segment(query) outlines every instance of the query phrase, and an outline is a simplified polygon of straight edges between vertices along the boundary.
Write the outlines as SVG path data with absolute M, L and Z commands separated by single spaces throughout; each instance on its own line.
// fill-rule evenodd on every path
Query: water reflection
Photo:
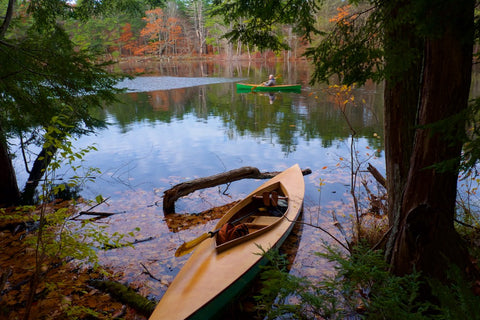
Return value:
M 162 90 L 169 90 L 213 84 L 219 83 L 234 82 L 240 80 L 236 78 L 223 78 L 211 77 L 207 78 L 189 77 L 172 77 L 168 76 L 156 77 L 150 76 L 152 77 L 137 77 L 133 79 L 126 79 L 118 83 L 116 87 L 124 89 L 128 92 L 148 92 Z
M 307 140 L 321 138 L 323 146 L 331 146 L 334 140 L 346 139 L 351 133 L 341 111 L 321 90 L 308 92 L 300 95 L 293 93 L 234 93 L 232 83 L 214 85 L 186 88 L 171 90 L 160 90 L 148 92 L 141 92 L 122 95 L 118 104 L 107 106 L 106 110 L 123 130 L 128 131 L 128 125 L 144 121 L 170 123 L 184 118 L 191 115 L 200 120 L 205 120 L 209 117 L 219 117 L 229 131 L 233 130 L 239 135 L 252 135 L 256 137 L 269 137 L 273 135 L 280 138 L 280 143 L 288 147 L 298 144 L 296 137 L 300 136 Z M 348 108 L 346 114 L 356 131 L 358 137 L 365 137 L 374 148 L 383 149 L 382 140 L 375 139 L 373 133 L 383 136 L 382 127 L 383 115 L 380 108 L 380 104 L 372 105 L 365 103 L 366 106 L 353 106 Z M 372 100 L 363 90 L 359 90 L 357 99 L 360 101 L 365 99 Z
M 321 88 L 305 87 L 300 93 L 282 92 L 270 93 L 237 93 L 233 82 L 198 86 L 197 80 L 183 78 L 182 83 L 192 86 L 178 89 L 128 93 L 118 96 L 120 102 L 106 107 L 103 114 L 98 115 L 110 123 L 109 127 L 93 137 L 83 137 L 79 143 L 86 145 L 96 143 L 99 151 L 88 159 L 105 174 L 97 183 L 102 192 L 117 193 L 117 187 L 134 189 L 141 185 L 160 190 L 166 189 L 177 181 L 214 174 L 247 165 L 254 166 L 266 171 L 280 171 L 297 162 L 304 168 L 316 169 L 337 166 L 340 158 L 348 158 L 351 131 L 344 116 L 356 131 L 355 137 L 365 157 L 382 157 L 383 143 L 381 101 L 373 86 L 354 90 L 355 101 L 363 101 L 357 106 L 349 106 L 344 112 L 336 105 L 336 101 Z M 248 191 L 236 184 L 230 190 L 235 195 L 239 190 Z M 205 206 L 194 210 L 198 212 L 209 208 Z M 223 204 L 221 196 L 217 198 L 219 204 Z M 203 206 L 199 203 L 188 203 L 194 206 Z M 137 78 L 140 83 L 144 83 L 145 79 Z M 114 180 L 115 185 L 108 180 Z
M 269 94 L 265 94 L 267 95 L 269 99 L 269 103 L 272 104 L 273 104 L 273 101 L 274 103 L 276 97 L 275 94 L 276 93 L 267 93 Z
M 264 181 L 246 179 L 224 186 L 198 191 L 176 202 L 176 216 L 165 217 L 160 205 L 163 191 L 180 182 L 219 173 L 244 166 L 254 166 L 263 171 L 281 171 L 296 163 L 303 169 L 310 168 L 313 174 L 305 176 L 305 192 L 304 221 L 317 223 L 335 235 L 335 229 L 331 224 L 331 210 L 347 219 L 351 209 L 349 191 L 349 167 L 343 159 L 349 159 L 351 131 L 345 120 L 345 114 L 356 132 L 357 157 L 369 161 L 382 172 L 383 129 L 382 94 L 373 84 L 354 90 L 356 106 L 349 106 L 344 113 L 322 87 L 309 87 L 310 69 L 307 64 L 288 62 L 277 64 L 262 62 L 255 64 L 162 64 L 140 63 L 129 66 L 131 72 L 148 72 L 150 76 L 214 77 L 230 80 L 220 83 L 198 85 L 201 79 L 192 79 L 188 86 L 176 89 L 143 91 L 140 79 L 134 80 L 132 87 L 141 88 L 135 92 L 119 95 L 119 103 L 106 106 L 97 116 L 107 121 L 109 126 L 94 135 L 81 137 L 76 143 L 78 149 L 95 144 L 99 151 L 85 155 L 84 165 L 99 168 L 102 173 L 93 184 L 87 184 L 80 193 L 90 200 L 99 194 L 110 198 L 107 205 L 97 210 L 108 212 L 126 212 L 108 219 L 109 231 L 127 233 L 139 226 L 138 239 L 155 238 L 151 241 L 138 244 L 134 247 L 111 250 L 103 254 L 102 262 L 125 274 L 124 280 L 138 286 L 141 293 L 159 299 L 185 260 L 173 257 L 175 250 L 183 241 L 188 241 L 213 228 L 217 217 L 201 218 L 193 224 L 181 214 L 199 212 L 237 200 L 249 193 Z M 297 274 L 310 276 L 321 269 L 322 262 L 312 262 L 311 251 L 321 251 L 321 240 L 325 237 L 319 230 L 304 227 L 292 271 Z M 260 83 L 269 73 L 282 74 L 283 83 L 302 83 L 301 93 L 280 92 L 272 94 L 237 93 L 235 85 L 231 80 L 248 78 L 250 83 Z M 141 271 L 140 260 L 162 283 L 155 282 Z M 24 167 L 17 157 L 16 167 Z

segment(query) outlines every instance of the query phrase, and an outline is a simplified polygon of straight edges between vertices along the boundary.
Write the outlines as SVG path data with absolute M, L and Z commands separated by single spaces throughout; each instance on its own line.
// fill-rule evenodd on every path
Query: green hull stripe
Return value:
M 236 84 L 237 92 L 241 93 L 244 92 L 273 92 L 277 91 L 292 92 L 298 92 L 298 94 L 301 90 L 301 85 L 281 86 L 271 86 L 271 87 L 259 85 L 260 86 L 252 85 L 240 84 Z

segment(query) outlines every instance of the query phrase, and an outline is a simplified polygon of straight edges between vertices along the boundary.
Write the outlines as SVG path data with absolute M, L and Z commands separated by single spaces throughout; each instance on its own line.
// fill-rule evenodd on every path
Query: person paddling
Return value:
M 264 86 L 273 86 L 277 83 L 275 83 L 275 79 L 273 75 L 269 75 L 269 77 L 268 82 L 267 80 L 264 84 Z

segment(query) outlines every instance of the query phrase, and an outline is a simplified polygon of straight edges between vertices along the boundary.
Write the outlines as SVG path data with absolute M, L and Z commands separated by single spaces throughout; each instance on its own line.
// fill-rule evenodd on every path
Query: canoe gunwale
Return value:
M 200 320 L 204 320 L 207 315 L 210 316 L 216 312 L 210 312 L 209 308 L 213 308 L 211 307 L 212 301 L 218 299 L 222 297 L 227 297 L 234 296 L 239 290 L 233 287 L 239 283 L 248 283 L 252 282 L 260 271 L 261 266 L 265 266 L 270 260 L 259 251 L 258 255 L 261 255 L 261 259 L 256 263 L 254 264 L 239 277 L 235 283 L 230 286 L 226 287 L 223 291 L 219 292 L 212 300 L 204 305 L 186 319 L 191 320 L 195 319 Z M 287 231 L 273 244 L 269 250 L 275 249 L 279 249 L 291 232 L 294 226 L 292 222 Z M 295 222 L 298 218 L 298 217 L 303 210 L 303 204 L 301 209 L 299 210 L 297 215 L 294 220 Z M 259 250 L 266 249 L 259 246 Z
M 265 186 L 265 188 L 261 189 L 257 192 L 253 194 L 251 194 L 242 201 L 232 208 L 230 210 L 226 215 L 228 215 L 225 220 L 222 224 L 218 223 L 217 226 L 217 230 L 223 226 L 227 223 L 233 220 L 237 213 L 239 212 L 249 204 L 253 203 L 254 199 L 260 196 L 265 192 L 271 192 L 277 190 L 279 190 L 287 200 L 287 206 L 285 211 L 281 216 L 275 217 L 279 219 L 271 223 L 265 224 L 260 228 L 244 236 L 226 242 L 219 245 L 217 242 L 217 237 L 218 233 L 215 235 L 216 251 L 221 252 L 239 244 L 247 241 L 258 236 L 263 233 L 268 231 L 273 228 L 278 224 L 285 218 L 291 204 L 290 200 L 288 196 L 288 192 L 283 184 L 279 181 L 269 185 Z M 253 221 L 252 225 L 256 225 L 260 226 L 262 224 L 256 224 Z M 265 217 L 272 217 L 272 215 L 268 215 Z M 246 223 L 248 227 L 249 223 Z
M 196 319 L 201 320 L 205 319 L 206 315 L 211 315 L 210 310 L 212 302 L 211 301 L 225 296 L 228 297 L 234 295 L 237 290 L 233 286 L 229 286 L 222 291 L 217 294 L 212 300 L 208 302 L 200 308 L 193 314 L 186 319 L 191 320 Z M 233 285 L 234 285 L 240 281 L 244 281 L 246 283 L 250 283 L 260 271 L 260 267 L 264 266 L 268 263 L 269 259 L 265 256 L 261 254 L 260 250 L 265 250 L 265 248 L 258 246 L 259 250 L 258 254 L 262 257 L 247 270 L 243 273 Z M 303 210 L 303 201 L 301 207 L 298 211 L 296 215 L 291 222 L 288 228 L 284 234 L 266 251 L 274 249 L 279 249 L 291 232 L 295 224 L 294 222 L 297 220 Z M 285 215 L 279 220 L 287 219 Z M 234 293 L 230 293 L 230 291 L 234 291 Z

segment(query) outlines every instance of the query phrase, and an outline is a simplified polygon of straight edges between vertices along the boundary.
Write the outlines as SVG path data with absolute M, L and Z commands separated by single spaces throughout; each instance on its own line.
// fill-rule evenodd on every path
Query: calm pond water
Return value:
M 182 218 L 241 198 L 265 181 L 247 179 L 214 188 L 199 191 L 177 201 L 175 218 L 165 217 L 162 208 L 162 192 L 180 182 L 223 172 L 244 166 L 254 166 L 263 171 L 281 171 L 296 163 L 303 169 L 310 168 L 313 172 L 305 177 L 306 188 L 303 221 L 310 224 L 318 225 L 341 238 L 332 223 L 332 211 L 346 223 L 353 212 L 351 204 L 349 167 L 351 132 L 342 112 L 333 95 L 326 92 L 326 86 L 309 86 L 310 68 L 305 62 L 277 64 L 225 64 L 206 62 L 202 63 L 147 63 L 125 64 L 120 67 L 130 72 L 143 72 L 143 76 L 121 84 L 129 88 L 130 92 L 119 96 L 120 103 L 108 105 L 100 116 L 110 124 L 95 135 L 80 137 L 76 144 L 79 148 L 94 145 L 99 149 L 85 156 L 84 166 L 100 168 L 101 172 L 94 183 L 84 186 L 81 192 L 82 196 L 92 199 L 99 194 L 108 199 L 107 203 L 93 210 L 118 213 L 100 223 L 112 231 L 129 232 L 137 227 L 141 230 L 135 233 L 135 240 L 150 240 L 136 244 L 133 248 L 114 249 L 101 254 L 102 263 L 110 266 L 143 294 L 158 300 L 188 257 L 174 258 L 174 251 L 184 241 L 188 241 L 213 228 L 216 219 L 192 226 Z M 349 104 L 344 112 L 356 133 L 354 154 L 364 169 L 368 162 L 384 172 L 383 139 L 382 89 L 369 85 L 353 91 L 355 106 Z M 295 248 L 291 273 L 317 277 L 328 270 L 326 262 L 311 254 L 322 249 L 322 240 L 330 241 L 328 236 L 319 229 L 306 225 L 298 229 L 293 241 Z M 235 82 L 261 83 L 271 73 L 276 74 L 279 83 L 302 83 L 302 93 L 276 93 L 272 96 L 253 93 L 236 93 Z

